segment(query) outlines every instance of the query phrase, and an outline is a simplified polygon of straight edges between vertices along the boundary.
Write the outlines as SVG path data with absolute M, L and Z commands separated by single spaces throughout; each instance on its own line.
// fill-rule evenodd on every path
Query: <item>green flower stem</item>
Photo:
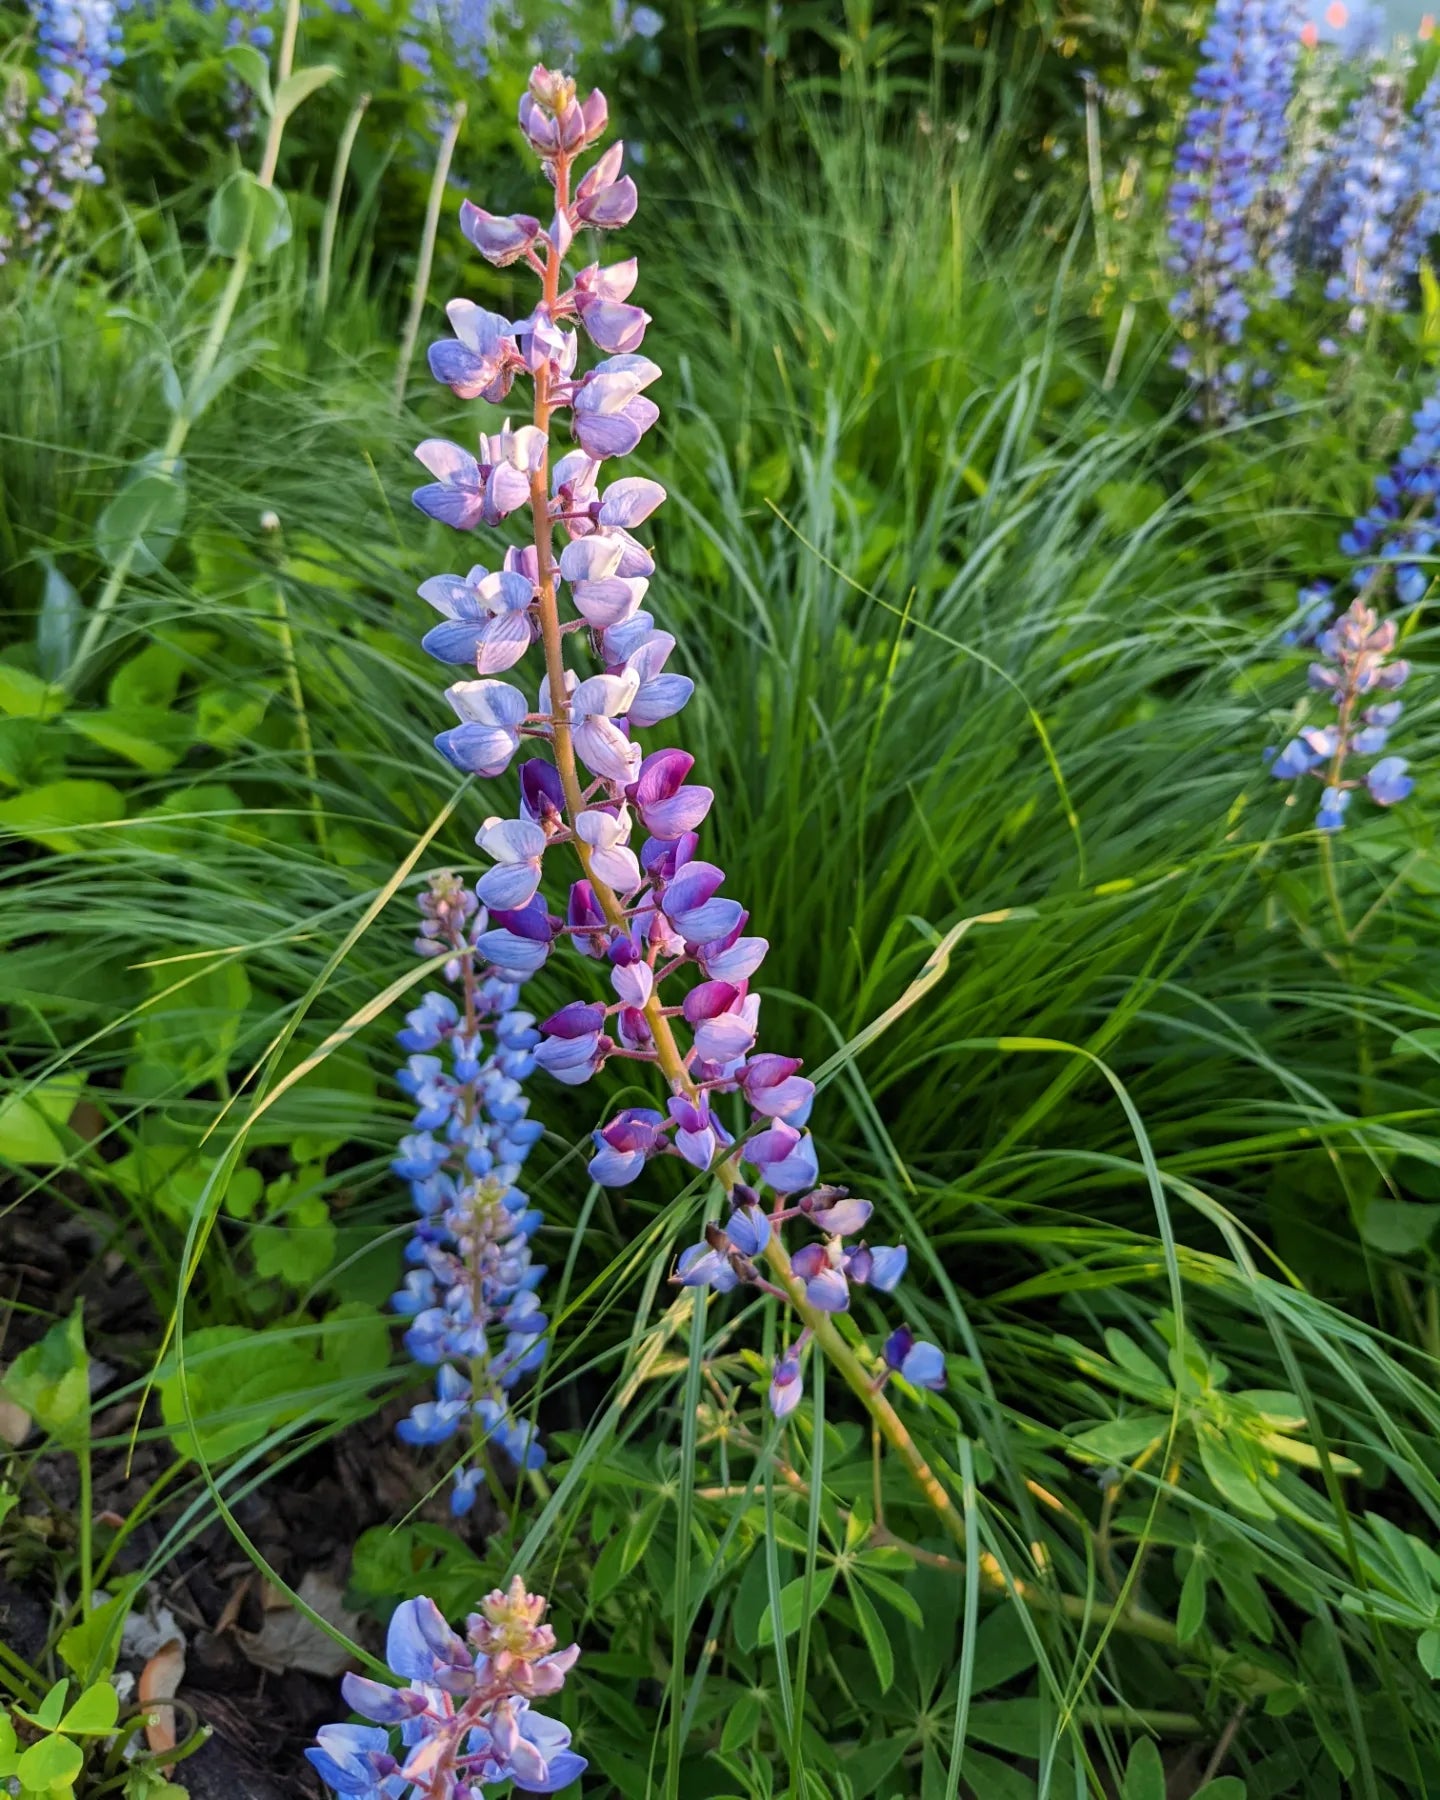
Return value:
M 930 1468 L 898 1414 L 854 1349 L 844 1340 L 831 1315 L 813 1308 L 806 1299 L 804 1284 L 793 1273 L 787 1251 L 773 1232 L 765 1249 L 765 1257 L 795 1309 L 813 1335 L 814 1340 L 869 1413 L 879 1433 L 899 1455 L 917 1486 L 940 1518 L 950 1536 L 963 1548 L 966 1536 L 963 1518 L 934 1471 Z
M 205 387 L 217 361 L 233 320 L 252 262 L 248 247 L 242 247 L 234 258 L 203 346 L 192 369 L 185 401 L 175 415 L 160 452 L 162 466 L 169 472 L 179 459 L 198 411 Z M 133 537 L 118 557 L 95 604 L 76 651 L 59 684 L 67 690 L 73 691 L 100 641 L 110 615 L 128 579 L 139 540 Z M 278 110 L 272 112 L 257 181 L 262 188 L 273 188 L 285 120 Z M 301 0 L 287 0 L 284 29 L 276 70 L 277 90 L 292 71 Z
M 93 1553 L 93 1477 L 91 1446 L 87 1429 L 86 1439 L 80 1449 L 78 1458 L 80 1487 L 79 1500 L 79 1543 L 81 1590 L 81 1619 L 88 1617 L 92 1605 L 94 1564 Z
M 934 1470 L 928 1464 L 902 1420 L 855 1350 L 844 1340 L 831 1315 L 818 1311 L 807 1302 L 803 1283 L 793 1274 L 787 1252 L 773 1234 L 765 1250 L 765 1258 L 819 1347 L 872 1418 L 877 1431 L 900 1457 L 915 1483 L 959 1548 L 967 1548 L 967 1534 L 962 1516 Z M 1056 1612 L 1076 1622 L 1116 1629 L 1172 1648 L 1179 1643 L 1174 1624 L 1132 1606 L 1120 1607 L 1074 1595 L 1056 1595 L 1006 1578 L 996 1565 L 982 1562 L 982 1576 L 990 1586 L 1004 1590 L 1036 1610 Z

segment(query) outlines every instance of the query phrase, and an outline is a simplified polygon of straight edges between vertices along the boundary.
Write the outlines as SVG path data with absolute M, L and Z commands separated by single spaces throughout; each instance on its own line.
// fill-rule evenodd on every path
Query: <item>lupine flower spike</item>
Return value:
M 1196 394 L 1196 413 L 1215 420 L 1234 413 L 1242 387 L 1258 378 L 1239 351 L 1246 319 L 1268 275 L 1283 288 L 1287 276 L 1275 259 L 1284 207 L 1280 181 L 1286 149 L 1286 110 L 1294 84 L 1300 41 L 1298 12 L 1291 0 L 1219 0 L 1205 38 L 1169 194 L 1170 269 L 1180 283 L 1169 306 L 1184 338 L 1173 360 L 1188 375 Z
M 409 1686 L 397 1688 L 353 1674 L 345 1676 L 341 1692 L 354 1711 L 376 1723 L 325 1725 L 306 1754 L 318 1774 L 335 1793 L 364 1800 L 470 1800 L 488 1787 L 511 1781 L 525 1793 L 557 1793 L 580 1777 L 588 1763 L 569 1749 L 571 1734 L 564 1725 L 532 1709 L 535 1702 L 557 1694 L 579 1655 L 578 1644 L 558 1651 L 553 1628 L 541 1622 L 547 1605 L 516 1577 L 506 1591 L 494 1590 L 467 1619 L 464 1639 L 451 1629 L 433 1601 L 423 1597 L 403 1603 L 392 1616 L 386 1646 L 386 1663 Z
M 719 1290 L 754 1282 L 825 1314 L 846 1310 L 856 1285 L 890 1291 L 904 1273 L 905 1249 L 865 1242 L 871 1204 L 819 1184 L 815 1148 L 805 1126 L 815 1090 L 794 1058 L 758 1049 L 760 998 L 749 987 L 768 950 L 739 901 L 724 894 L 725 871 L 699 854 L 698 830 L 715 801 L 685 752 L 639 741 L 688 702 L 694 683 L 668 667 L 676 642 L 642 607 L 656 562 L 635 534 L 667 497 L 653 479 L 609 476 L 609 465 L 633 452 L 659 415 L 649 392 L 662 372 L 641 350 L 650 316 L 634 301 L 636 261 L 566 266 L 580 234 L 623 227 L 639 201 L 617 142 L 581 173 L 578 163 L 605 133 L 607 102 L 598 91 L 580 100 L 570 79 L 538 66 L 520 103 L 520 126 L 556 195 L 551 223 L 527 214 L 496 215 L 466 201 L 460 226 L 495 267 L 525 264 L 542 283 L 534 310 L 515 323 L 459 298 L 446 308 L 455 335 L 431 347 L 430 369 L 459 396 L 502 403 L 521 376 L 534 384 L 531 422 L 480 434 L 477 450 L 429 439 L 416 452 L 431 479 L 413 497 L 428 515 L 462 532 L 497 524 L 528 507 L 533 541 L 459 573 L 433 577 L 419 591 L 442 617 L 423 642 L 436 659 L 467 671 L 446 693 L 458 721 L 436 744 L 460 771 L 499 775 L 527 742 L 550 750 L 521 762 L 518 817 L 488 821 L 477 840 L 493 864 L 476 889 L 484 908 L 468 941 L 502 984 L 535 973 L 562 939 L 606 969 L 611 999 L 569 1003 L 542 1023 L 533 1061 L 564 1084 L 581 1084 L 612 1059 L 655 1065 L 668 1087 L 664 1107 L 631 1107 L 597 1130 L 590 1174 L 607 1186 L 632 1182 L 652 1156 L 671 1155 L 699 1171 L 714 1169 L 732 1193 L 728 1218 L 679 1258 L 676 1280 Z M 540 890 L 546 855 L 563 844 L 581 866 L 562 914 L 550 912 Z M 794 1403 L 802 1339 L 778 1367 L 771 1402 L 782 1412 Z M 536 688 L 496 678 L 520 667 L 538 644 L 545 668 Z M 793 1220 L 817 1234 L 788 1261 L 777 1234 Z M 552 423 L 567 414 L 576 447 L 551 462 Z M 748 1110 L 751 1124 L 738 1141 L 721 1116 L 732 1096 Z M 759 1272 L 767 1258 L 794 1287 L 773 1286 Z M 583 669 L 566 667 L 565 643 L 590 654 Z M 582 336 L 602 355 L 581 370 Z
M 101 183 L 105 177 L 95 158 L 99 143 L 99 119 L 106 109 L 105 91 L 111 71 L 123 59 L 115 0 L 41 0 L 37 12 L 41 95 L 35 105 L 34 122 L 17 165 L 21 180 L 10 196 L 10 243 L 22 249 L 34 249 L 53 233 L 58 217 L 70 212 L 85 187 Z M 9 246 L 0 240 L 0 261 Z
M 404 1343 L 415 1360 L 436 1368 L 436 1398 L 419 1403 L 397 1429 L 404 1442 L 435 1446 L 459 1436 L 472 1450 L 455 1471 L 451 1502 L 455 1514 L 470 1511 L 484 1470 L 479 1456 L 487 1446 L 501 1449 L 518 1468 L 536 1468 L 545 1460 L 530 1423 L 514 1416 L 511 1391 L 544 1358 L 546 1321 L 534 1292 L 545 1271 L 531 1260 L 530 1240 L 542 1219 L 517 1184 L 521 1165 L 542 1128 L 525 1116 L 528 1105 L 520 1084 L 533 1065 L 533 1016 L 518 1010 L 516 980 L 478 967 L 475 927 L 484 920 L 475 897 L 449 872 L 435 876 L 420 900 L 422 924 L 415 951 L 427 957 L 445 955 L 444 974 L 461 997 L 430 991 L 412 1012 L 397 1039 L 409 1058 L 398 1079 L 417 1106 L 413 1131 L 402 1140 L 392 1167 L 409 1184 L 420 1221 L 406 1253 L 411 1269 L 392 1305 L 409 1323 Z
M 1310 667 L 1310 686 L 1332 698 L 1338 713 L 1335 724 L 1305 730 L 1274 757 L 1270 770 L 1279 780 L 1314 775 L 1323 784 L 1316 824 L 1323 831 L 1341 830 L 1355 789 L 1364 786 L 1377 804 L 1388 807 L 1407 798 L 1414 786 L 1405 758 L 1380 755 L 1403 704 L 1391 698 L 1409 676 L 1408 662 L 1387 660 L 1397 637 L 1393 620 L 1383 621 L 1359 598 L 1319 640 L 1321 659 Z M 1351 758 L 1379 757 L 1362 779 L 1346 772 Z

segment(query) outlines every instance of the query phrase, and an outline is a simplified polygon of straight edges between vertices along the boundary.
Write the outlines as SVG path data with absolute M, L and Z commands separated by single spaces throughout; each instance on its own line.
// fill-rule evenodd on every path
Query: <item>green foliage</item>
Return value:
M 57 1795 L 69 1800 L 84 1769 L 86 1740 L 107 1738 L 115 1732 L 120 1704 L 115 1688 L 106 1680 L 83 1688 L 67 1706 L 70 1682 L 63 1678 L 51 1688 L 33 1712 L 16 1705 L 12 1715 L 42 1734 L 21 1748 L 13 1722 L 0 1715 L 0 1778 L 8 1778 L 21 1796 Z
M 0 1392 L 36 1421 L 41 1429 L 67 1448 L 78 1452 L 88 1441 L 90 1408 L 89 1375 L 81 1310 L 79 1303 L 67 1319 L 52 1326 L 39 1341 L 15 1359 L 0 1381 Z

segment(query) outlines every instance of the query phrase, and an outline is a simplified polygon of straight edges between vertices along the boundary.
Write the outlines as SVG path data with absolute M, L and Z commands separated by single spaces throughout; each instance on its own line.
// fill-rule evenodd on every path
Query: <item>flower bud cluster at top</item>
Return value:
M 552 221 L 462 206 L 461 229 L 493 266 L 528 266 L 542 284 L 534 310 L 514 322 L 461 298 L 446 308 L 455 335 L 431 346 L 430 369 L 461 398 L 503 403 L 521 376 L 533 383 L 532 420 L 479 436 L 478 454 L 447 440 L 427 439 L 415 453 L 434 479 L 413 497 L 430 517 L 467 532 L 529 509 L 530 541 L 504 550 L 498 564 L 430 578 L 419 591 L 440 616 L 422 643 L 437 660 L 472 671 L 446 691 L 459 722 L 436 740 L 456 769 L 485 778 L 501 775 L 525 742 L 550 750 L 520 764 L 518 817 L 488 819 L 477 840 L 493 864 L 478 882 L 473 947 L 503 983 L 534 975 L 561 941 L 604 966 L 611 999 L 569 1003 L 542 1023 L 533 1061 L 564 1084 L 581 1084 L 615 1058 L 656 1065 L 670 1091 L 664 1108 L 630 1107 L 597 1131 L 590 1173 L 607 1186 L 629 1183 L 659 1154 L 720 1174 L 734 1193 L 730 1219 L 681 1258 L 677 1279 L 718 1288 L 762 1280 L 755 1262 L 780 1224 L 800 1217 L 822 1235 L 797 1253 L 794 1274 L 815 1311 L 845 1310 L 853 1283 L 891 1289 L 905 1268 L 904 1248 L 845 1242 L 864 1230 L 870 1205 L 818 1184 L 816 1155 L 806 1124 L 814 1092 L 797 1059 L 757 1049 L 760 1000 L 749 986 L 768 949 L 740 902 L 723 894 L 724 871 L 700 855 L 697 833 L 716 796 L 691 778 L 693 759 L 679 748 L 645 748 L 638 739 L 686 705 L 694 683 L 667 669 L 676 642 L 643 607 L 655 560 L 634 533 L 666 498 L 662 486 L 641 476 L 611 478 L 607 466 L 633 452 L 659 415 L 649 391 L 662 373 L 641 348 L 651 318 L 634 300 L 636 260 L 566 269 L 578 234 L 625 226 L 638 200 L 618 142 L 578 171 L 608 123 L 603 94 L 579 98 L 570 79 L 538 66 L 520 105 L 520 126 L 555 193 Z M 540 889 L 546 856 L 564 845 L 581 865 L 561 914 L 550 911 Z M 540 646 L 545 671 L 532 691 L 500 679 Z M 752 1124 L 737 1141 L 716 1105 L 729 1095 L 745 1103 Z M 916 1380 L 943 1380 L 940 1353 L 925 1345 L 909 1365 Z M 567 414 L 576 447 L 551 463 L 551 421 Z M 566 665 L 566 644 L 593 659 L 586 674 Z M 582 335 L 602 354 L 590 368 L 579 367 Z
M 454 1473 L 451 1506 L 456 1515 L 470 1511 L 484 1473 L 481 1451 L 499 1447 L 519 1468 L 537 1468 L 545 1460 L 531 1424 L 512 1412 L 511 1391 L 544 1359 L 546 1321 L 534 1292 L 545 1271 L 532 1261 L 530 1241 L 543 1219 L 517 1184 L 522 1164 L 542 1128 L 529 1118 L 521 1082 L 533 1066 L 534 1019 L 517 1008 L 518 984 L 509 976 L 479 970 L 474 944 L 478 902 L 458 879 L 448 873 L 435 876 L 420 900 L 422 929 L 414 947 L 421 956 L 445 956 L 444 973 L 461 997 L 430 991 L 410 1014 L 397 1040 L 409 1056 L 398 1082 L 417 1105 L 413 1129 L 401 1142 L 392 1169 L 409 1183 L 420 1221 L 406 1252 L 411 1269 L 391 1304 L 410 1321 L 404 1341 L 414 1359 L 437 1370 L 435 1398 L 419 1403 L 397 1429 L 404 1442 L 437 1445 L 459 1436 L 471 1446 Z
M 386 1663 L 409 1686 L 397 1688 L 350 1673 L 341 1686 L 351 1709 L 376 1723 L 323 1726 L 306 1756 L 328 1787 L 352 1800 L 470 1800 L 486 1788 L 510 1781 L 525 1793 L 556 1793 L 578 1779 L 588 1764 L 571 1750 L 568 1727 L 533 1710 L 533 1703 L 558 1693 L 580 1652 L 576 1644 L 559 1651 L 553 1629 L 542 1622 L 547 1603 L 515 1578 L 507 1590 L 494 1590 L 467 1619 L 464 1639 L 451 1629 L 433 1601 L 423 1597 L 403 1603 L 392 1616 L 386 1646 Z M 391 1735 L 399 1727 L 398 1748 Z
M 99 144 L 99 119 L 106 109 L 105 91 L 111 71 L 122 61 L 121 36 L 114 0 L 40 0 L 36 7 L 40 94 L 34 108 L 32 124 L 17 163 L 20 181 L 8 197 L 11 211 L 8 242 L 0 239 L 0 261 L 9 248 L 33 249 L 52 234 L 57 216 L 69 212 L 86 186 L 102 183 L 104 176 L 94 158 Z

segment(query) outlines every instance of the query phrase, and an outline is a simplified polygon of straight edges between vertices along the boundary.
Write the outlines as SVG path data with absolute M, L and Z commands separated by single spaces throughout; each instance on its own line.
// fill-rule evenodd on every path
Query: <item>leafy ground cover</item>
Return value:
M 964 1528 L 958 1547 L 819 1358 L 805 1404 L 781 1424 L 766 1413 L 776 1309 L 669 1285 L 706 1200 L 673 1164 L 613 1192 L 586 1174 L 598 1109 L 636 1098 L 613 1070 L 580 1095 L 536 1075 L 529 1163 L 552 1344 L 526 1403 L 549 1460 L 525 1475 L 500 1458 L 466 1518 L 448 1508 L 449 1457 L 393 1435 L 428 1385 L 386 1312 L 414 1214 L 389 1162 L 414 1110 L 394 1083 L 393 1031 L 415 997 L 414 900 L 432 870 L 482 871 L 474 833 L 515 791 L 458 777 L 432 750 L 439 700 L 413 590 L 454 552 L 409 503 L 417 438 L 473 434 L 474 420 L 403 349 L 434 158 L 465 87 L 456 166 L 488 205 L 535 203 L 505 134 L 525 77 L 523 20 L 483 74 L 404 59 L 398 9 L 308 19 L 298 66 L 339 71 L 295 106 L 263 197 L 264 132 L 226 137 L 251 66 L 204 14 L 134 16 L 105 151 L 113 178 L 40 255 L 0 270 L 0 527 L 10 624 L 0 666 L 6 1323 L 0 1675 L 27 1787 L 167 1796 L 168 1777 L 195 1794 L 309 1792 L 303 1755 L 349 1667 L 372 1672 L 395 1607 L 427 1594 L 454 1620 L 519 1571 L 582 1650 L 560 1707 L 596 1796 L 1393 1796 L 1440 1790 L 1437 1400 L 1436 936 L 1428 606 L 1405 615 L 1412 798 L 1326 839 L 1262 757 L 1302 723 L 1296 587 L 1346 570 L 1335 549 L 1435 377 L 1425 285 L 1338 363 L 1312 351 L 1311 292 L 1262 322 L 1291 358 L 1287 404 L 1196 422 L 1170 354 L 1161 230 L 1173 115 L 1094 106 L 1041 26 L 797 9 L 791 27 L 684 12 L 607 49 L 602 17 L 579 47 L 648 158 L 634 227 L 664 420 L 632 461 L 666 486 L 655 597 L 697 688 L 677 732 L 720 797 L 705 840 L 773 945 L 761 979 L 768 1026 L 807 1060 L 826 1175 L 869 1197 L 911 1259 L 893 1306 L 947 1357 L 948 1387 L 904 1409 Z M 420 345 L 453 291 L 516 314 L 519 283 L 466 258 L 445 185 Z M 573 968 L 551 964 L 525 990 L 537 1017 L 574 997 Z M 1109 84 L 1126 25 L 1108 19 L 1088 48 Z M 110 1734 L 161 1709 L 128 1765 Z

